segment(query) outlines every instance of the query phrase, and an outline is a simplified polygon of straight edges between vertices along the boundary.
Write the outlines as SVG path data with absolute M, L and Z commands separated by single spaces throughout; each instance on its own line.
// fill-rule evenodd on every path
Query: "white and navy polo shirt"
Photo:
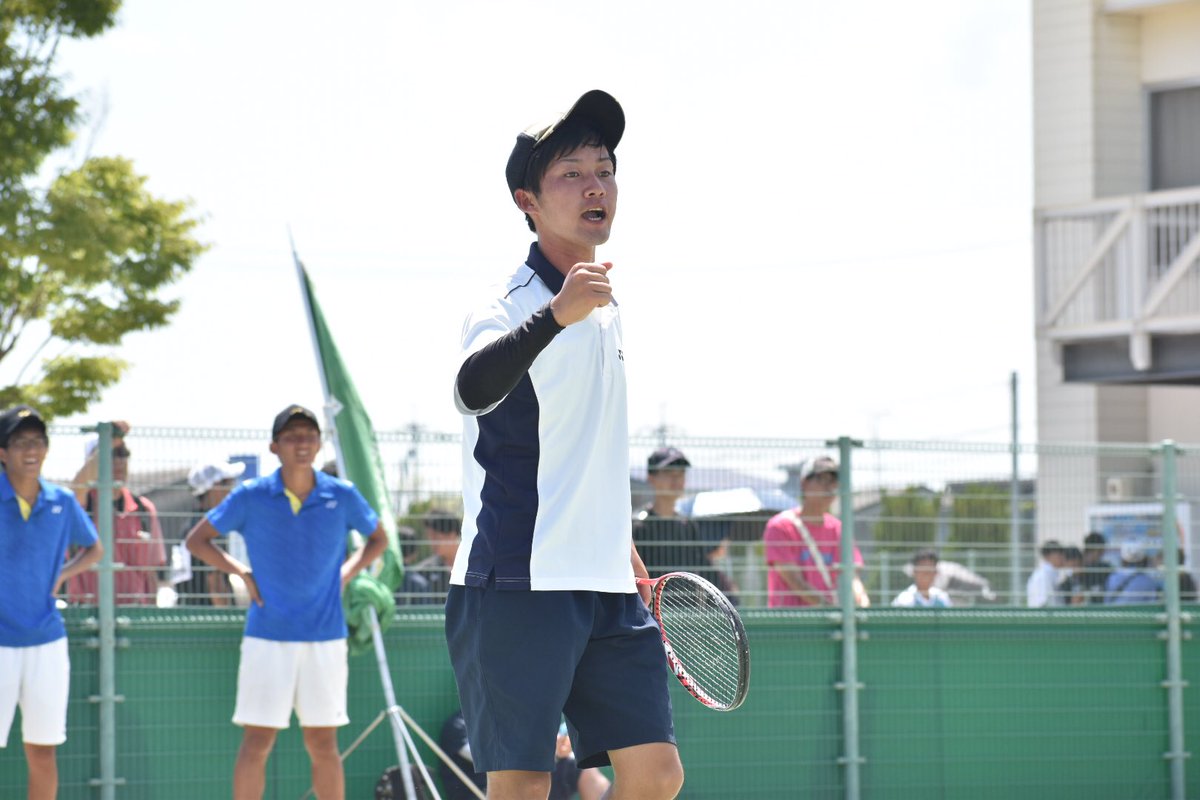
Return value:
M 631 565 L 631 499 L 629 481 L 628 432 L 623 340 L 616 300 L 579 322 L 557 332 L 503 399 L 483 409 L 468 408 L 456 386 L 455 401 L 463 416 L 464 514 L 461 545 L 451 575 L 452 585 L 485 586 L 493 573 L 498 590 L 585 590 L 621 593 L 637 591 Z M 528 323 L 562 289 L 563 275 L 545 259 L 535 242 L 526 261 L 492 297 L 469 315 L 464 325 L 461 350 L 464 362 L 483 348 Z

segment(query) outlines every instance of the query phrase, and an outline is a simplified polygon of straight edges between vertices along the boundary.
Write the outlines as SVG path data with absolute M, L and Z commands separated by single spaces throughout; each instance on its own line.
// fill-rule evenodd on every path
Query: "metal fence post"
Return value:
M 1021 540 L 1020 533 L 1020 496 L 1019 455 L 1020 455 L 1018 409 L 1018 374 L 1014 371 L 1011 375 L 1010 385 L 1011 399 L 1011 468 L 1010 491 L 1010 604 L 1015 606 L 1020 604 L 1019 600 L 1022 591 L 1021 578 L 1020 553 Z
M 100 691 L 99 702 L 100 796 L 102 800 L 110 800 L 115 797 L 116 759 L 115 708 L 115 603 L 114 570 L 115 541 L 113 520 L 112 422 L 100 423 L 97 450 L 98 465 L 97 500 L 96 505 L 104 552 L 98 579 L 99 634 L 100 638 L 99 669 Z
M 115 800 L 115 788 L 119 781 L 116 776 L 115 669 L 116 631 L 114 577 L 115 544 L 114 539 L 112 449 L 113 425 L 110 421 L 98 425 L 96 502 L 97 526 L 104 553 L 98 567 L 97 595 L 98 617 L 98 667 L 99 693 L 89 699 L 99 704 L 99 760 L 100 776 L 90 781 L 91 785 L 99 787 L 101 800 Z
M 842 527 L 838 592 L 841 611 L 842 635 L 842 679 L 840 688 L 843 692 L 843 754 L 839 761 L 845 768 L 845 800 L 859 800 L 861 791 L 859 766 L 863 761 L 859 748 L 859 722 L 858 691 L 864 687 L 858 680 L 857 653 L 858 634 L 853 581 L 855 574 L 854 550 L 855 542 L 854 500 L 852 482 L 852 454 L 854 446 L 862 446 L 862 442 L 843 436 L 836 440 L 839 451 L 839 503 Z
M 1169 731 L 1169 751 L 1163 756 L 1169 762 L 1173 800 L 1184 800 L 1186 792 L 1185 762 L 1188 755 L 1185 749 L 1184 732 L 1184 682 L 1182 672 L 1182 638 L 1179 587 L 1179 541 L 1175 509 L 1177 489 L 1177 444 L 1168 438 L 1161 443 L 1163 479 L 1162 488 L 1162 536 L 1164 579 L 1164 594 L 1167 626 L 1166 679 L 1162 684 L 1167 691 Z

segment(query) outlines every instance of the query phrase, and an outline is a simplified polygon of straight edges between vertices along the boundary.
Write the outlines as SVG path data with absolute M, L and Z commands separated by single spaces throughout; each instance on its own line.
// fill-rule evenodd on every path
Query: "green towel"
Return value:
M 394 597 L 392 591 L 378 579 L 364 572 L 360 572 L 352 580 L 343 593 L 342 599 L 348 630 L 348 650 L 351 655 L 355 655 L 373 650 L 373 640 L 368 609 L 374 607 L 381 631 L 386 631 L 392 621 L 396 610 Z

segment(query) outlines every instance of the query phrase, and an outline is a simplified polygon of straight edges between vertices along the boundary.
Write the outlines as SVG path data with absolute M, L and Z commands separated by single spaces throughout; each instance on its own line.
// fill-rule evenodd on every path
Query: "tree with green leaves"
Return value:
M 877 549 L 895 552 L 907 557 L 915 550 L 933 546 L 936 539 L 941 499 L 940 495 L 923 486 L 910 486 L 897 493 L 884 491 L 880 499 L 879 518 L 872 531 L 872 538 Z
M 81 118 L 78 99 L 65 95 L 61 77 L 54 72 L 56 50 L 63 39 L 93 38 L 114 25 L 121 0 L 3 0 L 0 4 L 0 408 L 26 401 L 50 417 L 82 412 L 120 377 L 127 364 L 108 353 L 129 332 L 158 328 L 168 323 L 180 301 L 159 298 L 159 292 L 186 274 L 206 247 L 192 236 L 199 221 L 188 215 L 189 203 L 155 198 L 127 159 L 95 156 L 46 180 L 40 176 L 48 156 L 67 147 Z M 25 336 L 32 355 L 17 364 L 11 357 Z
M 997 482 L 976 482 L 953 487 L 951 508 L 950 543 L 964 550 L 972 548 L 985 551 L 1003 551 L 1003 555 L 1007 557 L 1011 533 L 1010 512 L 1010 489 L 1008 484 Z

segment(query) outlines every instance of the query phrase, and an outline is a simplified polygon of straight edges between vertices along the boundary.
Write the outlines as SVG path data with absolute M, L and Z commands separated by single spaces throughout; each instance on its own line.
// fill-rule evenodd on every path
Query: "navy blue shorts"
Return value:
M 578 764 L 582 768 L 609 765 L 608 751 L 648 743 L 675 743 L 666 662 L 658 626 L 638 595 L 581 591 L 509 591 L 452 585 L 446 603 L 446 634 L 476 770 L 482 772 L 506 770 L 551 771 L 555 763 L 555 744 L 561 716 L 565 715 Z

